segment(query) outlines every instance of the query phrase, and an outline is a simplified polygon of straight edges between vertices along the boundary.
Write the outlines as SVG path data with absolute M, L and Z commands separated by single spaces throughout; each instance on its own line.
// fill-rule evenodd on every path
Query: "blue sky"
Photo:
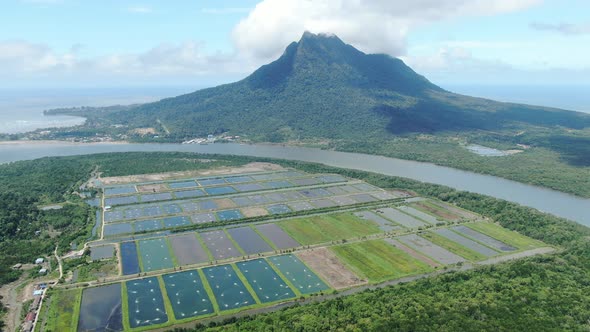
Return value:
M 590 1 L 518 0 L 366 0 L 249 0 L 101 1 L 79 0 L 5 0 L 0 18 L 0 65 L 1 87 L 182 85 L 207 86 L 242 78 L 259 66 L 278 57 L 289 42 L 297 40 L 304 30 L 335 33 L 345 41 L 367 52 L 381 52 L 400 57 L 417 71 L 439 84 L 590 84 Z

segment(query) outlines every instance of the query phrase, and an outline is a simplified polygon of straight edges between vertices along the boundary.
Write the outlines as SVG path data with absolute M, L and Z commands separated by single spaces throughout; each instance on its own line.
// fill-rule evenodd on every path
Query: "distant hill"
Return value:
M 241 81 L 212 88 L 104 115 L 112 123 L 121 123 L 136 127 L 151 127 L 158 123 L 163 123 L 170 132 L 170 138 L 180 140 L 197 136 L 227 132 L 246 136 L 254 140 L 277 142 L 299 139 L 378 140 L 398 135 L 417 133 L 455 132 L 479 130 L 495 131 L 508 129 L 515 130 L 531 126 L 552 128 L 557 126 L 575 129 L 590 127 L 590 115 L 554 109 L 499 102 L 459 95 L 446 91 L 415 72 L 400 60 L 383 54 L 366 54 L 345 43 L 335 36 L 313 34 L 306 32 L 299 41 L 289 45 L 279 59 L 260 68 Z

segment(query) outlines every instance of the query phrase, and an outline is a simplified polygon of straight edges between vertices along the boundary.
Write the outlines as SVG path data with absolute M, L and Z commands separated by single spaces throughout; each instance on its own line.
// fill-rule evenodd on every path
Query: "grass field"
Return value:
M 49 309 L 47 313 L 46 322 L 46 326 L 43 327 L 43 331 L 77 331 L 77 325 L 82 289 L 74 289 L 72 290 L 62 290 L 54 292 L 51 296 L 51 301 Z
M 343 262 L 359 275 L 364 277 L 372 283 L 376 283 L 388 280 L 400 278 L 405 276 L 429 272 L 433 269 L 424 263 L 417 260 L 400 250 L 382 240 L 374 240 L 332 247 L 331 249 L 340 257 Z
M 463 246 L 444 237 L 434 233 L 430 232 L 423 232 L 421 236 L 442 247 L 470 261 L 474 262 L 483 260 L 487 258 L 487 257 L 481 254 Z
M 294 219 L 277 223 L 282 228 L 291 236 L 300 243 L 304 245 L 321 243 L 334 240 L 349 239 L 373 234 L 381 232 L 377 224 L 369 220 L 364 220 L 357 217 L 350 213 L 342 213 L 338 214 L 334 214 Z
M 527 237 L 515 232 L 511 231 L 500 226 L 496 224 L 490 223 L 478 222 L 480 223 L 466 224 L 465 225 L 474 230 L 482 233 L 492 237 L 507 244 L 517 247 L 518 249 L 525 250 L 537 248 L 547 246 L 541 242 Z

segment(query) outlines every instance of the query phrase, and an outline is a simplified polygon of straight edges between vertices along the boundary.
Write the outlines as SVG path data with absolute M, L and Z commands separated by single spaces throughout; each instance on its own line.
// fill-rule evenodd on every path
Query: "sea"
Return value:
M 191 87 L 127 87 L 125 88 L 77 88 L 29 89 L 0 89 L 0 133 L 6 133 L 10 134 L 21 133 L 43 128 L 75 126 L 84 123 L 85 119 L 80 117 L 55 115 L 45 116 L 42 111 L 49 109 L 67 107 L 125 105 L 139 103 L 145 103 L 159 100 L 163 98 L 176 96 L 199 89 Z
M 0 133 L 21 133 L 42 128 L 72 126 L 84 123 L 84 119 L 79 117 L 65 116 L 45 116 L 42 110 L 64 107 L 121 105 L 150 102 L 191 92 L 203 88 L 202 86 L 154 87 L 96 88 L 0 89 Z M 474 85 L 442 85 L 442 87 L 452 92 L 502 101 L 522 103 L 560 108 L 590 113 L 590 86 L 549 86 L 506 86 Z

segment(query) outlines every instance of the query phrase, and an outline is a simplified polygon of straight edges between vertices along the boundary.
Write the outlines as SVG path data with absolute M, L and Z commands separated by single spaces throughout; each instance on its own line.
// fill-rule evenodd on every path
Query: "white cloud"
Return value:
M 84 81 L 91 82 L 97 79 L 106 80 L 110 82 L 136 80 L 143 81 L 161 81 L 175 82 L 176 80 L 193 81 L 199 78 L 206 78 L 213 82 L 220 82 L 230 78 L 234 80 L 255 69 L 257 65 L 233 53 L 228 54 L 222 53 L 209 54 L 204 49 L 204 44 L 192 41 L 175 44 L 161 44 L 143 52 L 133 53 L 116 53 L 103 56 L 83 57 L 80 52 L 82 45 L 74 44 L 70 49 L 64 52 L 59 52 L 44 44 L 38 44 L 21 41 L 0 41 L 0 76 L 7 82 L 33 80 L 41 78 L 51 80 L 52 84 L 59 81 L 65 82 Z
M 541 0 L 418 0 L 411 1 L 395 0 L 264 0 L 255 7 L 253 11 L 234 28 L 233 35 L 234 43 L 239 51 L 259 58 L 270 59 L 280 54 L 288 43 L 298 39 L 305 30 L 317 33 L 334 33 L 347 42 L 367 52 L 386 53 L 395 56 L 405 55 L 406 49 L 406 36 L 410 30 L 429 23 L 457 17 L 495 15 L 525 9 L 540 3 Z
M 74 47 L 68 52 L 59 55 L 46 45 L 30 43 L 22 41 L 7 41 L 5 42 L 0 42 L 0 73 L 17 73 L 21 72 L 28 73 L 47 71 L 55 69 L 68 70 L 72 68 L 75 64 L 76 53 L 79 47 Z
M 590 73 L 590 68 L 577 69 L 546 65 L 540 68 L 525 68 L 513 65 L 500 60 L 481 59 L 474 56 L 468 48 L 457 46 L 441 47 L 438 51 L 426 55 L 401 57 L 404 61 L 416 71 L 423 75 L 436 84 L 510 84 L 514 85 L 521 84 L 534 84 L 551 82 L 551 84 L 587 84 Z

